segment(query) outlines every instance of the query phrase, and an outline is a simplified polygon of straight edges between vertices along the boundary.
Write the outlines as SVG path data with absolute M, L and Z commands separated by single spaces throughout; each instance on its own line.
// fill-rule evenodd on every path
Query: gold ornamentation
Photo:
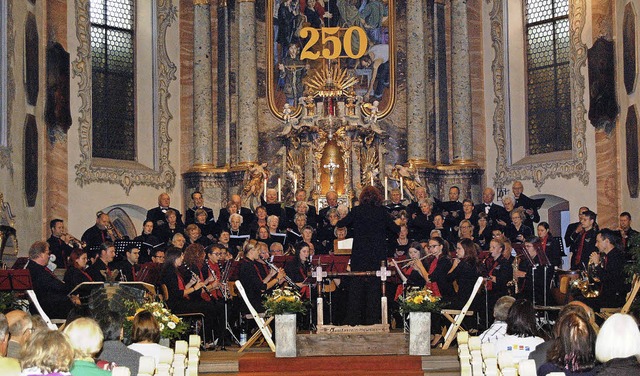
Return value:
M 570 74 L 572 106 L 571 110 L 572 118 L 572 135 L 573 145 L 570 158 L 548 162 L 538 163 L 523 163 L 513 164 L 509 159 L 508 152 L 509 142 L 506 129 L 508 125 L 506 115 L 506 93 L 509 83 L 504 81 L 505 73 L 505 37 L 503 33 L 504 27 L 504 0 L 493 0 L 493 7 L 490 12 L 491 38 L 495 57 L 492 63 L 494 96 L 496 105 L 493 117 L 494 131 L 494 140 L 496 144 L 497 154 L 496 173 L 494 179 L 496 187 L 501 187 L 515 180 L 532 180 L 536 187 L 540 188 L 548 178 L 561 177 L 567 179 L 576 177 L 586 186 L 589 181 L 589 173 L 586 168 L 587 156 L 585 136 L 586 124 L 584 102 L 585 79 L 581 71 L 586 65 L 586 46 L 581 37 L 586 18 L 586 0 L 570 1 L 569 9 L 570 31 Z
M 205 6 L 209 6 L 210 4 L 210 0 L 193 0 L 194 7 L 195 6 L 200 6 L 204 5 Z
M 326 66 L 320 71 L 316 70 L 312 76 L 307 81 L 307 87 L 314 97 L 319 97 L 323 98 L 328 97 L 334 97 L 347 96 L 349 93 L 349 89 L 358 82 L 357 77 L 350 77 L 346 69 L 340 69 L 337 64 L 332 66 L 334 67 L 330 69 Z
M 173 117 L 169 110 L 168 101 L 170 94 L 168 89 L 171 82 L 176 79 L 176 66 L 169 58 L 166 46 L 166 33 L 168 28 L 176 18 L 177 8 L 173 5 L 172 0 L 156 0 L 158 26 L 157 35 L 157 96 L 153 100 L 157 102 L 158 114 L 157 122 L 158 142 L 157 150 L 158 156 L 157 168 L 153 169 L 136 163 L 128 163 L 125 168 L 120 164 L 97 165 L 91 154 L 91 129 L 92 123 L 91 84 L 91 50 L 90 45 L 89 0 L 75 0 L 76 18 L 76 35 L 78 39 L 77 58 L 72 64 L 74 77 L 79 77 L 80 116 L 78 120 L 80 137 L 80 161 L 76 166 L 76 182 L 81 186 L 94 182 L 100 182 L 118 184 L 124 189 L 127 196 L 134 185 L 141 185 L 170 190 L 175 186 L 176 174 L 169 160 L 169 147 L 171 140 L 168 129 L 169 122 Z

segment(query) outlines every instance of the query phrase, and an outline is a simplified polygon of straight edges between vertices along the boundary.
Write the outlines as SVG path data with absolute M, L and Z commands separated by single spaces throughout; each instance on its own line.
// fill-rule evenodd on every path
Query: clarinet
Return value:
M 298 292 L 302 291 L 301 290 L 301 289 L 290 277 L 285 274 L 284 277 L 285 281 L 294 289 Z M 268 267 L 277 272 L 279 271 L 278 267 L 266 259 L 261 258 L 265 263 Z
M 206 260 L 204 261 L 212 277 L 212 281 L 214 282 L 218 280 L 216 275 L 214 271 L 209 264 L 209 262 L 210 261 Z M 213 295 L 210 290 L 209 293 L 209 295 L 213 297 Z
M 202 281 L 199 276 L 192 271 L 185 263 L 184 265 L 185 269 L 191 274 L 192 278 L 194 278 L 198 281 L 202 282 Z M 206 286 L 204 286 L 200 289 L 201 291 L 201 296 L 203 292 L 204 293 L 208 294 L 210 298 L 214 299 L 214 297 L 211 292 L 206 289 Z
M 228 280 L 232 264 L 232 260 L 225 261 L 225 265 L 224 272 L 222 272 L 220 283 L 221 281 L 221 288 L 223 296 L 225 300 L 229 300 L 230 298 L 228 287 Z

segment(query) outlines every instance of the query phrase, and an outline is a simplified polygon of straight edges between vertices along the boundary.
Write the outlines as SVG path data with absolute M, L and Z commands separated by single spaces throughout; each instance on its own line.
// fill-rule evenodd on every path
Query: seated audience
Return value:
M 9 327 L 10 338 L 8 344 L 6 356 L 13 358 L 18 359 L 22 347 L 29 339 L 32 333 L 33 326 L 32 323 L 32 318 L 28 313 L 21 310 L 14 310 L 7 313 L 6 317 Z
M 122 341 L 123 331 L 123 317 L 119 312 L 113 311 L 109 311 L 99 316 L 98 322 L 104 336 L 104 340 L 101 352 L 97 356 L 98 359 L 111 363 L 111 368 L 115 366 L 123 366 L 128 367 L 132 375 L 137 375 L 141 354 L 126 347 Z
M 70 370 L 74 361 L 74 350 L 67 335 L 59 331 L 51 331 L 47 329 L 35 331 L 25 346 L 23 346 L 20 355 L 20 362 L 22 369 L 22 376 L 40 375 L 55 376 L 71 375 Z
M 599 375 L 635 375 L 640 374 L 640 364 L 637 359 L 640 355 L 640 332 L 638 329 L 638 325 L 632 316 L 624 314 L 617 313 L 608 318 L 601 327 L 596 340 L 595 349 L 595 357 L 602 364 L 596 367 L 596 373 Z
M 537 346 L 545 341 L 538 335 L 535 318 L 535 312 L 532 303 L 525 299 L 520 299 L 515 301 L 509 310 L 506 322 L 507 326 L 506 336 L 501 338 L 496 341 L 496 352 L 507 351 L 511 352 L 513 359 L 516 364 L 523 360 L 527 359 L 530 352 L 534 350 Z
M 16 359 L 7 356 L 8 347 L 10 334 L 9 333 L 9 327 L 8 322 L 5 316 L 0 312 L 0 371 L 3 376 L 15 376 L 20 375 L 21 370 L 20 365 Z
M 70 370 L 72 376 L 90 376 L 111 375 L 111 372 L 98 368 L 94 360 L 94 358 L 102 348 L 103 342 L 103 334 L 97 322 L 90 318 L 80 317 L 65 326 L 63 333 L 67 335 L 74 352 L 74 359 L 73 364 Z
M 169 349 L 166 347 L 158 344 L 160 337 L 160 329 L 159 324 L 151 312 L 145 310 L 137 313 L 134 318 L 132 325 L 132 344 L 127 347 L 145 356 L 149 356 L 154 357 L 157 366 L 159 362 L 162 349 Z
M 596 333 L 585 316 L 577 313 L 569 313 L 559 318 L 554 330 L 556 337 L 552 345 L 547 354 L 547 362 L 541 365 L 538 369 L 538 376 L 545 376 L 552 372 L 564 372 L 565 375 L 591 375 L 595 374 L 592 370 L 595 365 L 595 359 L 594 348 L 596 337 Z
M 515 298 L 508 296 L 503 296 L 497 300 L 493 311 L 494 321 L 488 329 L 483 332 L 480 336 L 482 343 L 486 343 L 495 342 L 506 335 L 507 327 L 506 321 L 508 316 L 509 310 L 515 301 Z

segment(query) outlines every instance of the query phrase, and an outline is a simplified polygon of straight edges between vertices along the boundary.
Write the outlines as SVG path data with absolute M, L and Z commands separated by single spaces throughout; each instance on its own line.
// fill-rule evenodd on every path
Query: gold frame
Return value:
M 380 120 L 385 117 L 391 112 L 395 105 L 395 89 L 396 59 L 395 22 L 395 0 L 388 0 L 388 12 L 387 24 L 389 32 L 389 90 L 388 105 L 377 113 Z M 274 75 L 275 68 L 273 63 L 274 59 L 274 53 L 273 48 L 275 36 L 273 34 L 273 17 L 266 17 L 266 39 L 267 53 L 266 60 L 267 81 L 266 85 L 267 89 L 267 95 L 269 107 L 273 115 L 279 119 L 284 121 L 284 116 L 281 109 L 276 106 L 274 92 Z M 302 111 L 302 107 L 297 104 L 294 112 L 290 115 L 295 117 L 299 116 Z M 278 0 L 267 0 L 267 6 L 266 8 L 268 12 L 273 9 L 273 2 Z

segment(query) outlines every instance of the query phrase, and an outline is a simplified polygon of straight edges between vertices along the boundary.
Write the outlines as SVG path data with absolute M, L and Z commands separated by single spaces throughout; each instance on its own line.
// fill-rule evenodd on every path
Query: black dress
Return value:
M 266 291 L 267 287 L 263 280 L 267 275 L 263 266 L 259 262 L 246 259 L 241 263 L 240 267 L 238 280 L 242 283 L 249 301 L 256 311 L 260 313 L 265 311 L 262 302 L 262 294 Z M 242 312 L 246 314 L 249 310 L 246 304 L 242 304 Z
M 447 278 L 450 282 L 457 281 L 458 290 L 451 301 L 450 307 L 454 309 L 460 309 L 465 305 L 472 293 L 475 284 L 479 275 L 476 265 L 472 265 L 472 263 L 462 260 L 452 272 L 448 274 Z M 475 305 L 472 304 L 472 310 Z

